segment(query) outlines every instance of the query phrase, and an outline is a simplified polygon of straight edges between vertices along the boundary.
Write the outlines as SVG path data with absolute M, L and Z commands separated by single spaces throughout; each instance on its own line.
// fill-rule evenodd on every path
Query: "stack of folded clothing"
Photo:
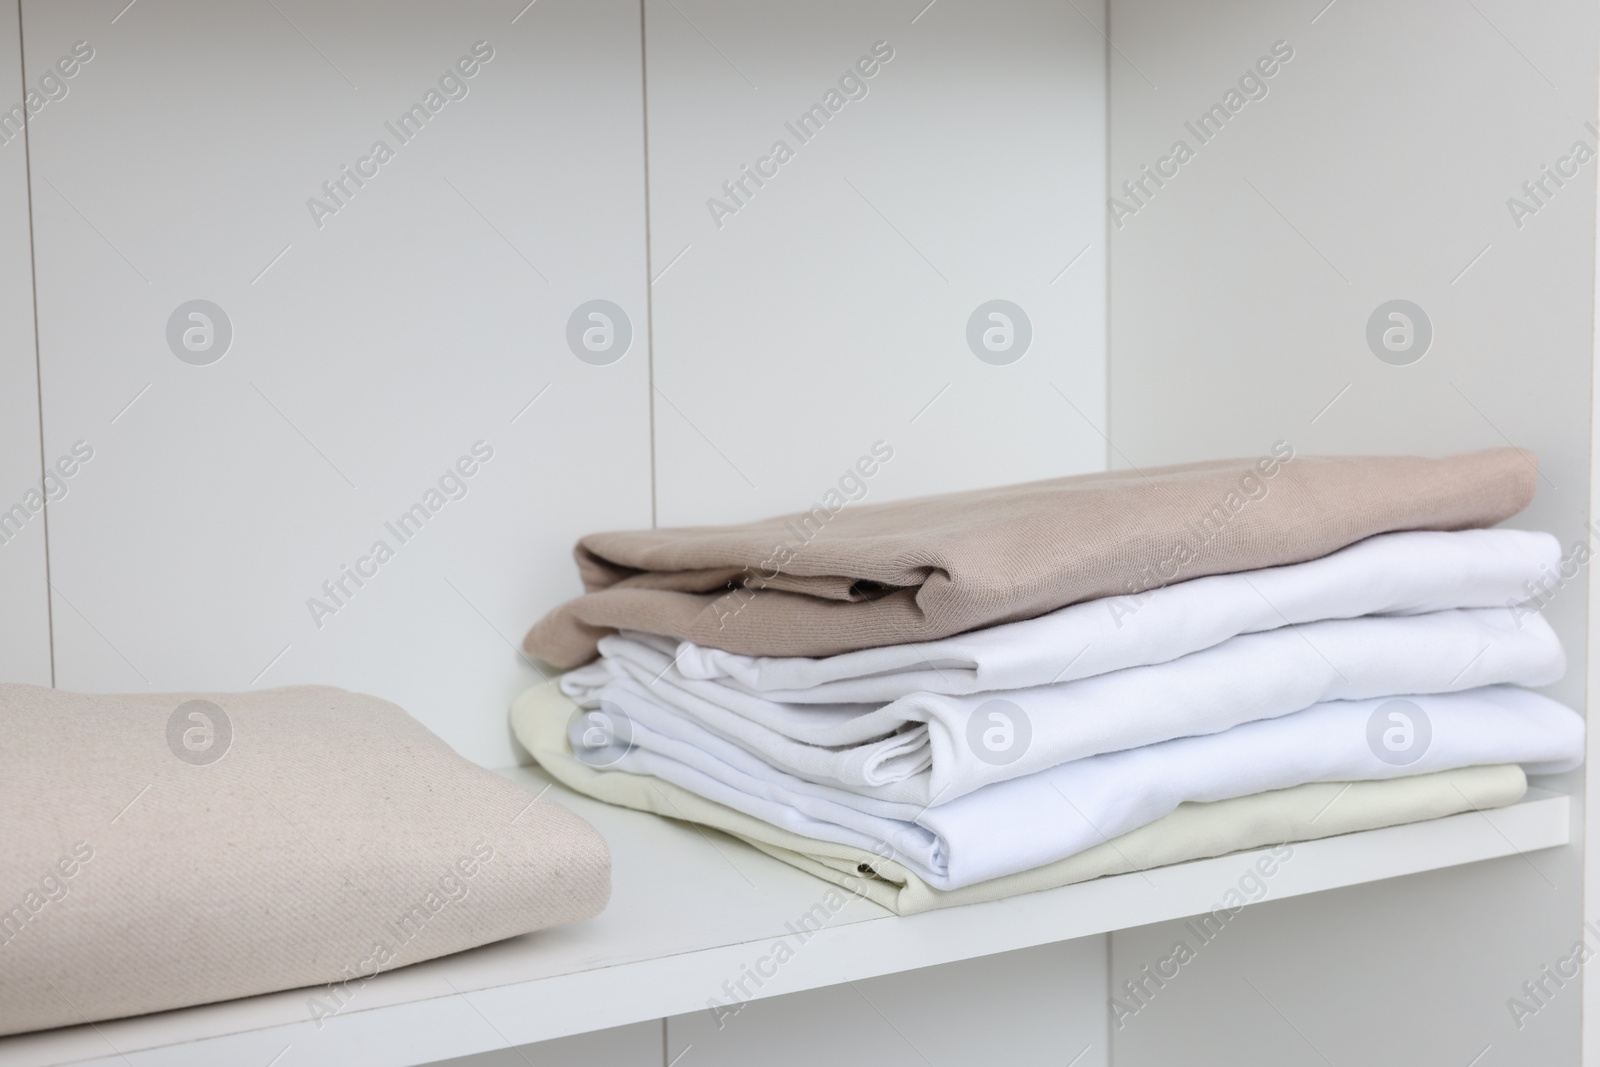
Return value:
M 1538 478 L 1531 454 L 1507 448 L 1435 460 L 1406 457 L 1300 457 L 1281 444 L 1268 457 L 1064 479 L 880 505 L 828 508 L 743 526 L 590 535 L 576 551 L 588 593 L 538 622 L 524 646 L 570 672 L 517 702 L 513 726 L 530 753 L 568 786 L 602 799 L 716 827 L 901 912 L 1015 894 L 1117 872 L 1511 803 L 1524 793 L 1525 775 L 1570 770 L 1582 760 L 1582 721 L 1573 711 L 1525 688 L 1556 682 L 1566 667 L 1561 645 L 1541 615 L 1519 606 L 1560 558 L 1551 535 L 1490 527 L 1524 508 Z

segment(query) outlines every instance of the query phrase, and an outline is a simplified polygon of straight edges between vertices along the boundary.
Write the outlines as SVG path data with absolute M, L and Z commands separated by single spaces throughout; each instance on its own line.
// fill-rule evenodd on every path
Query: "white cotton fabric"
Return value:
M 1517 803 L 1526 793 L 1527 780 L 1519 765 L 1486 765 L 1378 781 L 1313 783 L 1205 804 L 1185 803 L 1163 818 L 1057 862 L 949 892 L 935 890 L 892 858 L 840 844 L 802 837 L 653 777 L 586 766 L 574 754 L 568 728 L 578 707 L 550 681 L 527 690 L 512 704 L 511 723 L 517 739 L 553 778 L 579 793 L 611 803 L 721 830 L 783 861 L 902 915 L 1046 890 L 1078 882 L 1236 852 L 1433 819 Z
M 640 638 L 673 655 L 685 677 L 720 680 L 778 701 L 798 703 L 885 702 L 916 692 L 953 695 L 1036 686 L 1174 659 L 1237 635 L 1317 620 L 1376 614 L 1417 614 L 1450 608 L 1503 606 L 1526 600 L 1535 590 L 1526 585 L 1559 566 L 1560 545 L 1551 534 L 1508 529 L 1483 529 L 1452 532 L 1423 531 L 1380 534 L 1305 563 L 1197 578 L 1138 594 L 1084 601 L 1035 618 L 930 641 L 864 649 L 824 658 L 753 657 L 658 637 Z
M 1368 740 L 1374 718 L 1383 730 L 1391 712 L 1411 710 L 1386 698 L 1327 702 L 1287 716 L 1247 723 L 1225 731 L 1090 757 L 980 789 L 958 800 L 931 808 L 867 797 L 789 775 L 633 689 L 617 686 L 606 694 L 613 724 L 618 710 L 626 716 L 628 743 L 615 742 L 611 769 L 653 776 L 802 836 L 873 851 L 899 861 L 937 889 L 954 889 L 1055 862 L 1162 817 L 1186 801 L 1209 802 L 1312 782 L 1377 780 L 1492 763 L 1520 763 L 1528 774 L 1557 773 L 1582 764 L 1585 726 L 1577 713 L 1537 693 L 1499 685 L 1459 693 L 1407 697 L 1432 732 L 1421 758 L 1402 766 L 1378 758 Z
M 686 677 L 663 651 L 627 636 L 606 637 L 600 643 L 603 660 L 562 676 L 562 690 L 586 706 L 627 693 L 663 706 L 784 771 L 804 779 L 885 800 L 922 805 L 946 803 L 982 787 L 1090 756 L 1230 728 L 1244 722 L 1285 715 L 1324 701 L 1463 690 L 1504 683 L 1539 687 L 1563 675 L 1566 661 L 1558 639 L 1543 617 L 1494 608 L 1329 620 L 1241 635 L 1173 660 L 1030 689 L 960 696 L 916 693 L 882 706 L 777 703 L 718 682 Z

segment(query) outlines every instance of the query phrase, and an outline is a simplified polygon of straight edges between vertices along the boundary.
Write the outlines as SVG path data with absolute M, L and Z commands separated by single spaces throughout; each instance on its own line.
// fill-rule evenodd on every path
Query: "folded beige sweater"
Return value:
M 1194 577 L 1303 562 L 1381 532 L 1418 529 L 1452 530 L 1492 526 L 1526 507 L 1536 488 L 1536 462 L 1531 453 L 1507 447 L 1435 459 L 1412 457 L 1301 457 L 1282 441 L 1262 458 L 1214 461 L 1140 471 L 1116 471 L 881 504 L 853 504 L 834 491 L 810 511 L 736 526 L 627 531 L 586 535 L 574 550 L 587 593 L 553 610 L 528 631 L 525 650 L 563 668 L 593 659 L 599 638 L 620 628 L 659 634 L 748 655 L 823 656 L 864 648 L 937 639 L 963 631 L 1031 617 L 1086 599 L 1138 592 Z

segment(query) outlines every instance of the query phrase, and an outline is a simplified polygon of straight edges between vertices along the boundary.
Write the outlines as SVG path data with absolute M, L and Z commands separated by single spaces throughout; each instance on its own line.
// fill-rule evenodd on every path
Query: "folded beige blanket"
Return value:
M 373 1000 L 365 984 L 382 971 L 590 916 L 604 908 L 610 892 L 610 856 L 600 835 L 570 811 L 466 760 L 399 708 L 380 699 L 326 687 L 298 687 L 245 693 L 92 695 L 0 684 L 0 1034 L 83 1023 L 304 986 L 305 1020 L 320 1028 L 328 1018 Z
M 891 858 L 848 846 L 806 838 L 719 804 L 661 779 L 587 766 L 573 757 L 566 727 L 577 706 L 550 682 L 524 692 L 512 707 L 512 727 L 519 741 L 551 776 L 573 790 L 607 802 L 715 828 L 743 840 L 761 851 L 900 914 L 1003 898 L 1093 879 L 1220 855 L 1503 806 L 1520 800 L 1526 789 L 1525 773 L 1516 765 L 1481 766 L 1387 780 L 1312 784 L 1209 803 L 1186 803 L 1163 818 L 1063 860 L 1020 873 L 950 891 L 936 890 Z
M 1136 471 L 1117 471 L 881 504 L 854 504 L 834 490 L 809 511 L 737 526 L 629 531 L 586 535 L 574 551 L 587 593 L 553 610 L 528 631 L 525 650 L 563 668 L 593 659 L 599 638 L 620 628 L 664 635 L 748 655 L 823 656 L 864 648 L 937 639 L 975 628 L 1036 616 L 1077 601 L 1144 590 L 1195 577 L 1303 562 L 1381 532 L 1418 529 L 1453 530 L 1495 525 L 1528 505 L 1537 483 L 1533 454 L 1508 447 L 1436 459 L 1412 457 L 1301 457 L 1281 441 L 1268 456 Z

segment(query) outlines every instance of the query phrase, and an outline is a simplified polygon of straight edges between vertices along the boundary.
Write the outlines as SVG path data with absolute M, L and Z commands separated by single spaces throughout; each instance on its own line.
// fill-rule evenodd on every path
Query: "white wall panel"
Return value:
M 1120 0 L 1112 5 L 1110 181 L 1115 190 L 1186 139 L 1195 155 L 1158 189 L 1152 186 L 1111 234 L 1111 435 L 1114 466 L 1260 453 L 1281 438 L 1304 454 L 1408 452 L 1435 455 L 1514 442 L 1539 452 L 1542 476 L 1534 504 L 1511 524 L 1554 531 L 1568 545 L 1587 535 L 1595 160 L 1571 165 L 1563 186 L 1548 182 L 1536 214 L 1514 219 L 1509 202 L 1581 143 L 1596 148 L 1596 5 L 1504 3 L 1179 4 L 1159 0 Z M 1581 863 L 1574 848 L 1274 906 L 1273 936 L 1239 936 L 1217 981 L 1188 982 L 1140 1035 L 1117 1043 L 1118 1064 L 1203 1063 L 1322 1063 L 1302 1045 L 1252 1043 L 1261 1021 L 1276 1018 L 1238 978 L 1283 990 L 1283 1009 L 1335 1062 L 1414 1063 L 1422 1050 L 1465 1062 L 1492 1044 L 1484 1063 L 1576 1063 L 1579 997 L 1557 998 L 1536 1023 L 1517 1028 L 1506 1003 L 1543 964 L 1567 953 L 1580 934 Z M 1382 304 L 1400 298 L 1421 306 L 1432 326 L 1432 345 L 1410 364 L 1383 361 L 1367 343 L 1367 322 Z M 1581 709 L 1586 645 L 1584 590 L 1574 580 L 1544 610 L 1569 652 L 1569 676 L 1548 692 Z M 1281 40 L 1294 56 L 1204 145 L 1188 127 Z M 1177 925 L 1113 938 L 1114 979 L 1175 932 Z M 1202 1050 L 1180 1044 L 1198 1020 L 1238 1020 L 1237 1033 Z M 1579 774 L 1554 784 L 1581 790 Z
M 705 1067 L 731 1067 L 755 1063 L 777 1067 L 804 1067 L 823 1062 L 936 1064 L 940 1067 L 1062 1067 L 1108 1067 L 1110 1062 L 1104 1011 L 1105 937 L 1091 937 L 747 1003 L 733 1013 L 698 1012 L 668 1019 L 668 1061 Z
M 32 299 L 33 287 L 29 225 L 26 142 L 18 121 L 0 113 L 0 599 L 6 606 L 0 617 L 0 681 L 51 685 L 45 526 L 46 495 L 64 501 L 72 488 L 68 482 L 53 478 L 47 492 L 42 480 Z M 0 8 L 0 110 L 25 103 L 19 13 L 15 6 Z
M 753 4 L 646 0 L 658 520 L 662 526 L 735 521 L 816 503 L 880 439 L 895 452 L 867 485 L 867 501 L 1103 469 L 1105 462 L 1104 40 L 1095 24 L 1102 5 Z M 1103 938 L 751 1003 L 720 1027 L 709 1012 L 669 1019 L 668 1058 L 704 1064 L 816 1062 L 848 1048 L 850 1058 L 896 1062 L 1106 1064 Z M 980 304 L 999 298 L 1023 308 L 1032 343 L 1012 362 L 986 363 L 968 346 L 968 321 Z M 827 120 L 802 127 L 801 116 L 832 103 Z
M 1579 1063 L 1576 1032 L 1581 993 L 1576 982 L 1555 986 L 1539 970 L 1567 954 L 1578 935 L 1553 944 L 1531 923 L 1546 907 L 1566 907 L 1561 874 L 1541 852 L 1248 907 L 1224 924 L 1196 933 L 1200 919 L 1158 924 L 1112 935 L 1111 990 L 1136 1012 L 1112 1027 L 1116 1067 L 1180 1064 L 1204 1067 L 1326 1067 L 1326 1063 L 1397 1067 L 1426 1063 L 1516 1067 L 1574 1067 Z M 1505 1002 L 1514 996 L 1526 999 L 1523 981 L 1546 981 L 1548 1004 L 1516 1028 Z M 1194 952 L 1190 962 L 1164 970 L 1177 976 L 1158 988 L 1142 971 L 1172 957 L 1180 940 Z M 1122 990 L 1126 981 L 1143 981 L 1150 994 L 1142 1007 Z
M 652 1021 L 568 1038 L 503 1049 L 498 1051 L 437 1062 L 432 1067 L 590 1067 L 597 1064 L 606 1067 L 665 1067 L 663 1056 L 664 1022 Z
M 514 693 L 537 676 L 512 649 L 537 615 L 578 590 L 569 547 L 586 530 L 650 522 L 640 14 L 637 3 L 314 4 L 291 0 L 245 5 L 146 0 L 119 12 L 101 3 L 28 3 L 28 68 L 41 70 L 80 39 L 95 55 L 36 123 L 33 153 L 47 455 L 83 438 L 96 450 L 52 526 L 59 684 L 96 690 L 267 686 L 316 681 L 374 692 L 398 701 L 469 757 L 496 765 L 514 759 L 503 712 Z M 637 331 L 630 349 L 608 366 L 581 361 L 566 344 L 567 319 L 580 304 L 602 298 L 622 307 Z M 232 343 L 220 361 L 192 366 L 168 348 L 168 316 L 194 298 L 217 303 L 232 323 Z M 494 454 L 408 543 L 385 528 L 432 489 L 481 440 Z M 346 578 L 342 606 L 320 589 L 382 540 L 395 552 L 360 588 Z M 348 165 L 370 172 L 333 215 L 307 206 Z M 393 127 L 412 105 L 438 105 L 420 132 L 402 140 Z M 469 78 L 440 82 L 477 45 L 482 61 Z M 394 158 L 362 164 L 382 139 Z M 312 612 L 313 596 L 339 610 Z
M 932 493 L 1103 468 L 1104 446 L 1104 40 L 1082 11 L 1100 18 L 1099 5 L 1007 2 L 979 5 L 906 3 L 734 4 L 695 0 L 646 0 L 659 522 L 672 526 L 744 519 L 816 503 L 876 440 L 888 442 L 895 456 L 869 483 L 866 499 Z M 1008 366 L 983 362 L 967 346 L 967 321 L 980 304 L 998 298 L 1021 306 L 1032 325 L 1032 344 Z M 858 85 L 839 81 L 876 43 L 891 58 Z M 816 133 L 797 120 L 832 90 L 836 109 Z M 725 191 L 749 166 L 768 172 L 763 184 Z M 793 158 L 763 164 L 781 140 Z

